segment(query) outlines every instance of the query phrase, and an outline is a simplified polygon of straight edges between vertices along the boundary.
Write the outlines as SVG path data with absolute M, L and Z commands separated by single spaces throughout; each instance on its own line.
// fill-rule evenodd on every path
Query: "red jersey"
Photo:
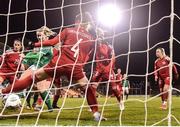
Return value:
M 165 78 L 170 77 L 169 68 L 170 58 L 166 56 L 165 57 L 161 59 L 158 59 L 155 61 L 154 68 L 155 71 L 157 70 L 159 71 L 155 72 L 155 74 L 156 77 Z M 178 73 L 176 68 L 174 64 L 173 66 L 173 70 L 176 75 Z
M 15 71 L 19 70 L 18 67 L 19 66 L 20 68 L 19 64 L 21 64 L 20 55 L 20 53 L 19 52 L 15 52 L 13 50 L 11 51 L 7 51 L 3 56 L 4 58 L 4 62 L 2 56 L 1 58 L 1 62 L 3 62 L 0 70 L 5 71 L 11 72 L 15 72 Z
M 114 63 L 115 63 L 113 58 L 112 58 L 114 53 L 112 47 L 106 43 L 102 43 L 98 44 L 98 45 L 96 53 L 96 58 L 97 62 L 96 64 L 96 68 L 103 68 L 107 67 L 105 68 L 110 67 L 108 68 L 112 67 L 112 68 L 114 67 Z M 111 61 L 113 62 L 111 66 Z
M 35 47 L 46 46 L 52 46 L 62 42 L 61 50 L 61 54 L 66 56 L 66 57 L 74 62 L 77 61 L 77 63 L 83 64 L 86 63 L 89 57 L 89 55 L 93 48 L 95 43 L 94 44 L 93 37 L 83 28 L 82 27 L 78 29 L 78 27 L 73 27 L 71 28 L 67 28 L 63 30 L 63 31 L 59 33 L 59 35 L 54 38 L 53 39 L 42 42 L 35 43 Z
M 118 84 L 121 84 L 122 80 L 122 74 L 116 74 L 116 79 Z

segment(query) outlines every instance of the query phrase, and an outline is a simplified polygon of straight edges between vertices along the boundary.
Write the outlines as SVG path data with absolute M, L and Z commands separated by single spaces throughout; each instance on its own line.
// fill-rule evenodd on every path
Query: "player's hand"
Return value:
M 178 80 L 179 78 L 179 74 L 175 74 L 175 79 Z
M 155 77 L 155 82 L 159 81 L 158 80 L 158 77 L 156 75 Z
M 24 58 L 25 56 L 22 52 L 20 55 L 21 58 Z
M 35 45 L 35 43 L 31 41 L 29 41 L 28 44 L 28 49 L 33 49 Z

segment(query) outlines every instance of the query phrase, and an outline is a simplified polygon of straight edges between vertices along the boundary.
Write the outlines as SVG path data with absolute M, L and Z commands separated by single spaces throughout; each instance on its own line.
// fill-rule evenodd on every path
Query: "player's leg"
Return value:
M 113 94 L 115 95 L 119 103 L 121 100 L 121 90 L 120 92 L 116 83 L 112 81 L 110 84 L 110 85 L 112 89 Z
M 45 104 L 47 105 L 49 111 L 52 111 L 53 108 L 52 107 L 50 97 L 48 92 L 46 91 L 40 93 L 41 97 L 43 100 L 44 102 L 45 100 Z
M 31 92 L 26 92 L 26 97 L 27 95 L 26 100 L 26 107 L 27 109 L 31 109 L 31 105 L 30 100 L 31 102 L 31 96 L 34 94 Z M 29 90 L 28 88 L 27 91 Z
M 5 78 L 3 77 L 5 76 L 0 76 L 0 85 L 2 85 L 2 83 L 3 83 Z
M 115 74 L 113 70 L 111 70 L 111 74 L 110 77 L 111 83 L 112 91 L 116 97 L 119 102 L 121 102 L 122 98 L 121 99 L 122 92 L 122 88 L 121 90 L 119 86 L 122 84 L 119 84 L 113 81 L 115 81 Z M 109 77 L 109 72 L 108 75 Z
M 58 89 L 55 95 L 54 94 L 52 106 L 54 109 L 58 109 L 61 108 L 57 106 L 59 105 L 57 104 L 60 97 L 61 91 L 59 90 Z
M 96 96 L 96 90 L 100 81 L 101 81 L 101 73 L 97 71 L 93 74 L 91 81 L 91 85 L 90 83 L 87 90 L 87 99 L 88 105 L 89 105 L 92 112 L 93 113 L 98 112 L 98 104 Z
M 33 102 L 32 106 L 35 111 L 40 111 L 40 109 L 41 109 L 39 105 L 41 105 L 39 103 L 41 103 L 39 99 L 39 92 L 34 92 Z M 38 105 L 37 104 L 38 101 Z
M 55 94 L 53 100 L 52 107 L 55 109 L 59 109 L 60 107 L 59 108 L 57 104 L 61 94 L 60 86 L 61 88 L 61 81 L 62 83 L 61 79 L 58 78 L 54 80 L 54 84 L 57 89 L 55 90 Z
M 52 111 L 52 107 L 50 97 L 48 92 L 47 91 L 49 88 L 51 84 L 51 81 L 47 80 L 44 80 L 37 83 L 37 90 L 40 91 L 40 95 L 42 99 L 45 103 L 47 106 L 49 111 Z
M 98 84 L 98 82 L 94 83 L 96 82 L 94 82 L 88 86 L 87 93 L 87 102 L 90 107 L 92 113 L 98 112 L 98 104 L 96 96 L 96 92 Z
M 124 110 L 125 106 L 124 108 L 124 104 L 122 96 L 123 92 L 122 93 L 122 88 L 120 88 L 118 83 L 115 82 L 114 83 L 112 79 L 112 83 L 111 81 L 110 85 L 112 89 L 113 94 L 115 95 L 117 100 L 118 100 L 119 104 L 119 106 L 120 110 Z
M 116 83 L 115 80 L 115 74 L 113 70 L 111 70 L 111 73 L 107 72 L 103 74 L 104 80 L 108 81 L 110 77 L 110 87 L 112 88 L 112 92 L 116 97 L 119 103 L 120 101 L 121 103 L 122 98 L 121 97 L 122 92 L 120 88 L 121 87 L 117 87 L 121 84 Z M 120 109 L 123 110 L 124 110 L 124 106 L 123 105 L 122 109 L 120 105 Z
M 33 100 L 32 107 L 33 109 L 39 111 L 40 109 L 39 108 L 37 109 L 36 103 L 38 99 L 39 93 L 35 91 L 37 91 L 37 88 L 35 84 L 32 89 L 33 92 L 32 93 L 30 88 L 31 88 L 31 87 L 27 89 L 27 91 L 31 91 L 29 92 L 31 93 L 27 92 L 27 96 L 26 100 L 27 104 L 27 109 L 31 109 L 31 103 L 30 105 L 31 96 L 33 96 Z
M 164 92 L 163 97 L 164 101 L 162 107 L 162 109 L 165 109 L 166 111 L 167 107 L 168 94 L 169 92 L 168 93 L 169 89 L 170 83 L 170 78 L 168 77 L 164 79 L 164 83 L 163 92 Z
M 97 121 L 101 120 L 100 119 L 102 120 L 106 120 L 106 118 L 102 117 L 102 119 L 101 118 L 101 116 L 99 112 L 98 113 L 98 109 L 96 97 L 92 86 L 88 86 L 87 91 L 87 96 L 86 94 L 87 101 L 89 105 L 93 105 L 93 107 L 94 107 L 92 112 L 93 112 L 94 119 Z M 86 76 L 85 76 L 79 80 L 77 80 L 77 83 L 80 84 L 81 88 L 85 91 L 88 83 L 88 80 Z
M 129 93 L 129 88 L 127 86 L 125 89 L 126 97 L 126 101 L 128 99 Z
M 24 89 L 31 85 L 32 85 L 33 82 L 36 82 L 41 81 L 47 78 L 48 76 L 49 75 L 45 72 L 44 68 L 41 68 L 39 69 L 33 73 L 33 71 L 31 70 L 26 70 L 25 73 L 27 73 L 22 76 L 21 77 L 20 79 L 16 80 L 14 84 L 10 85 L 7 87 L 3 89 L 2 88 L 2 93 L 9 93 L 11 90 L 11 88 L 13 92 L 16 92 Z
M 100 120 L 100 113 L 98 111 L 97 101 L 94 91 L 93 87 L 90 85 L 89 87 L 88 85 L 87 92 L 86 96 L 88 104 L 90 107 L 93 114 L 95 120 L 98 121 Z M 86 77 L 83 78 L 77 81 L 81 86 L 83 89 L 83 91 L 85 91 L 87 86 L 88 80 Z
M 159 79 L 158 83 L 159 85 L 160 95 L 161 93 L 160 97 L 161 95 L 161 99 L 162 103 L 160 108 L 162 108 L 162 106 L 164 102 L 163 93 L 162 95 L 164 84 L 163 80 Z

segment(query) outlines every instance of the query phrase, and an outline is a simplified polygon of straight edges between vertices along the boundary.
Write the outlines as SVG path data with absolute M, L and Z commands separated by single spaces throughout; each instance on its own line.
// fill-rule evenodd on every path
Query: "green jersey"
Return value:
M 126 78 L 126 80 L 123 80 L 123 87 L 129 87 L 129 82 Z
M 53 55 L 52 51 L 52 47 L 44 47 L 40 50 L 42 51 L 36 52 L 31 52 L 27 53 L 24 59 L 23 60 L 23 64 L 25 64 L 29 66 L 30 67 L 32 65 L 37 66 L 35 67 L 39 68 L 47 64 L 51 60 Z

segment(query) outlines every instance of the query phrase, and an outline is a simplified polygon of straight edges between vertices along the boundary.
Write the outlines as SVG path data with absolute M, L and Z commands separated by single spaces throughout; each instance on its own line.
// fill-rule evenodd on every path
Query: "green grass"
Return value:
M 138 99 L 144 101 L 144 97 L 137 97 L 133 96 L 135 97 L 130 97 L 128 101 L 126 102 L 125 103 L 125 109 L 122 113 L 122 118 L 121 116 L 122 125 L 127 126 L 144 126 L 145 124 L 145 103 L 136 100 L 134 99 Z M 74 108 L 73 110 L 73 107 L 80 107 L 83 101 L 83 98 L 68 98 L 64 106 L 66 108 L 71 108 L 69 109 L 63 109 L 58 120 L 58 125 L 76 125 L 77 120 L 79 113 L 79 108 Z M 108 98 L 107 104 L 109 105 L 104 108 L 104 116 L 109 119 L 106 121 L 102 121 L 100 125 L 103 126 L 119 126 L 120 124 L 119 117 L 120 119 L 120 111 L 118 107 L 117 102 L 115 98 Z M 164 111 L 159 108 L 160 104 L 160 98 L 156 98 L 152 100 L 147 102 L 147 125 L 152 125 L 166 117 L 167 117 L 168 113 L 168 110 Z M 52 111 L 54 112 L 49 112 L 41 113 L 40 117 L 38 121 L 38 125 L 55 125 L 55 122 L 58 111 Z M 89 112 L 87 106 L 85 109 L 84 107 L 80 118 L 79 125 L 83 125 L 81 126 L 88 125 L 93 125 L 95 126 L 99 124 L 93 120 L 92 113 Z M 19 120 L 18 125 L 34 125 L 37 119 L 37 114 L 31 114 L 29 115 L 21 115 Z M 180 98 L 178 97 L 173 97 L 172 106 L 172 115 L 174 115 L 179 121 L 180 119 Z M 17 118 L 17 116 L 12 116 L 10 117 L 4 117 L 0 118 L 0 125 L 15 125 Z M 5 110 L 4 115 L 17 114 L 19 113 L 19 111 L 9 110 Z M 168 120 L 166 120 L 156 125 L 160 126 L 164 126 L 168 125 Z M 172 119 L 172 125 L 175 126 L 179 126 L 179 125 L 173 117 Z M 103 104 L 105 100 L 105 98 L 99 98 L 98 100 L 99 104 Z M 33 113 L 33 110 L 28 110 L 24 109 L 22 113 Z M 62 97 L 59 101 L 59 107 L 62 103 Z M 102 109 L 102 107 L 100 107 L 100 112 Z

